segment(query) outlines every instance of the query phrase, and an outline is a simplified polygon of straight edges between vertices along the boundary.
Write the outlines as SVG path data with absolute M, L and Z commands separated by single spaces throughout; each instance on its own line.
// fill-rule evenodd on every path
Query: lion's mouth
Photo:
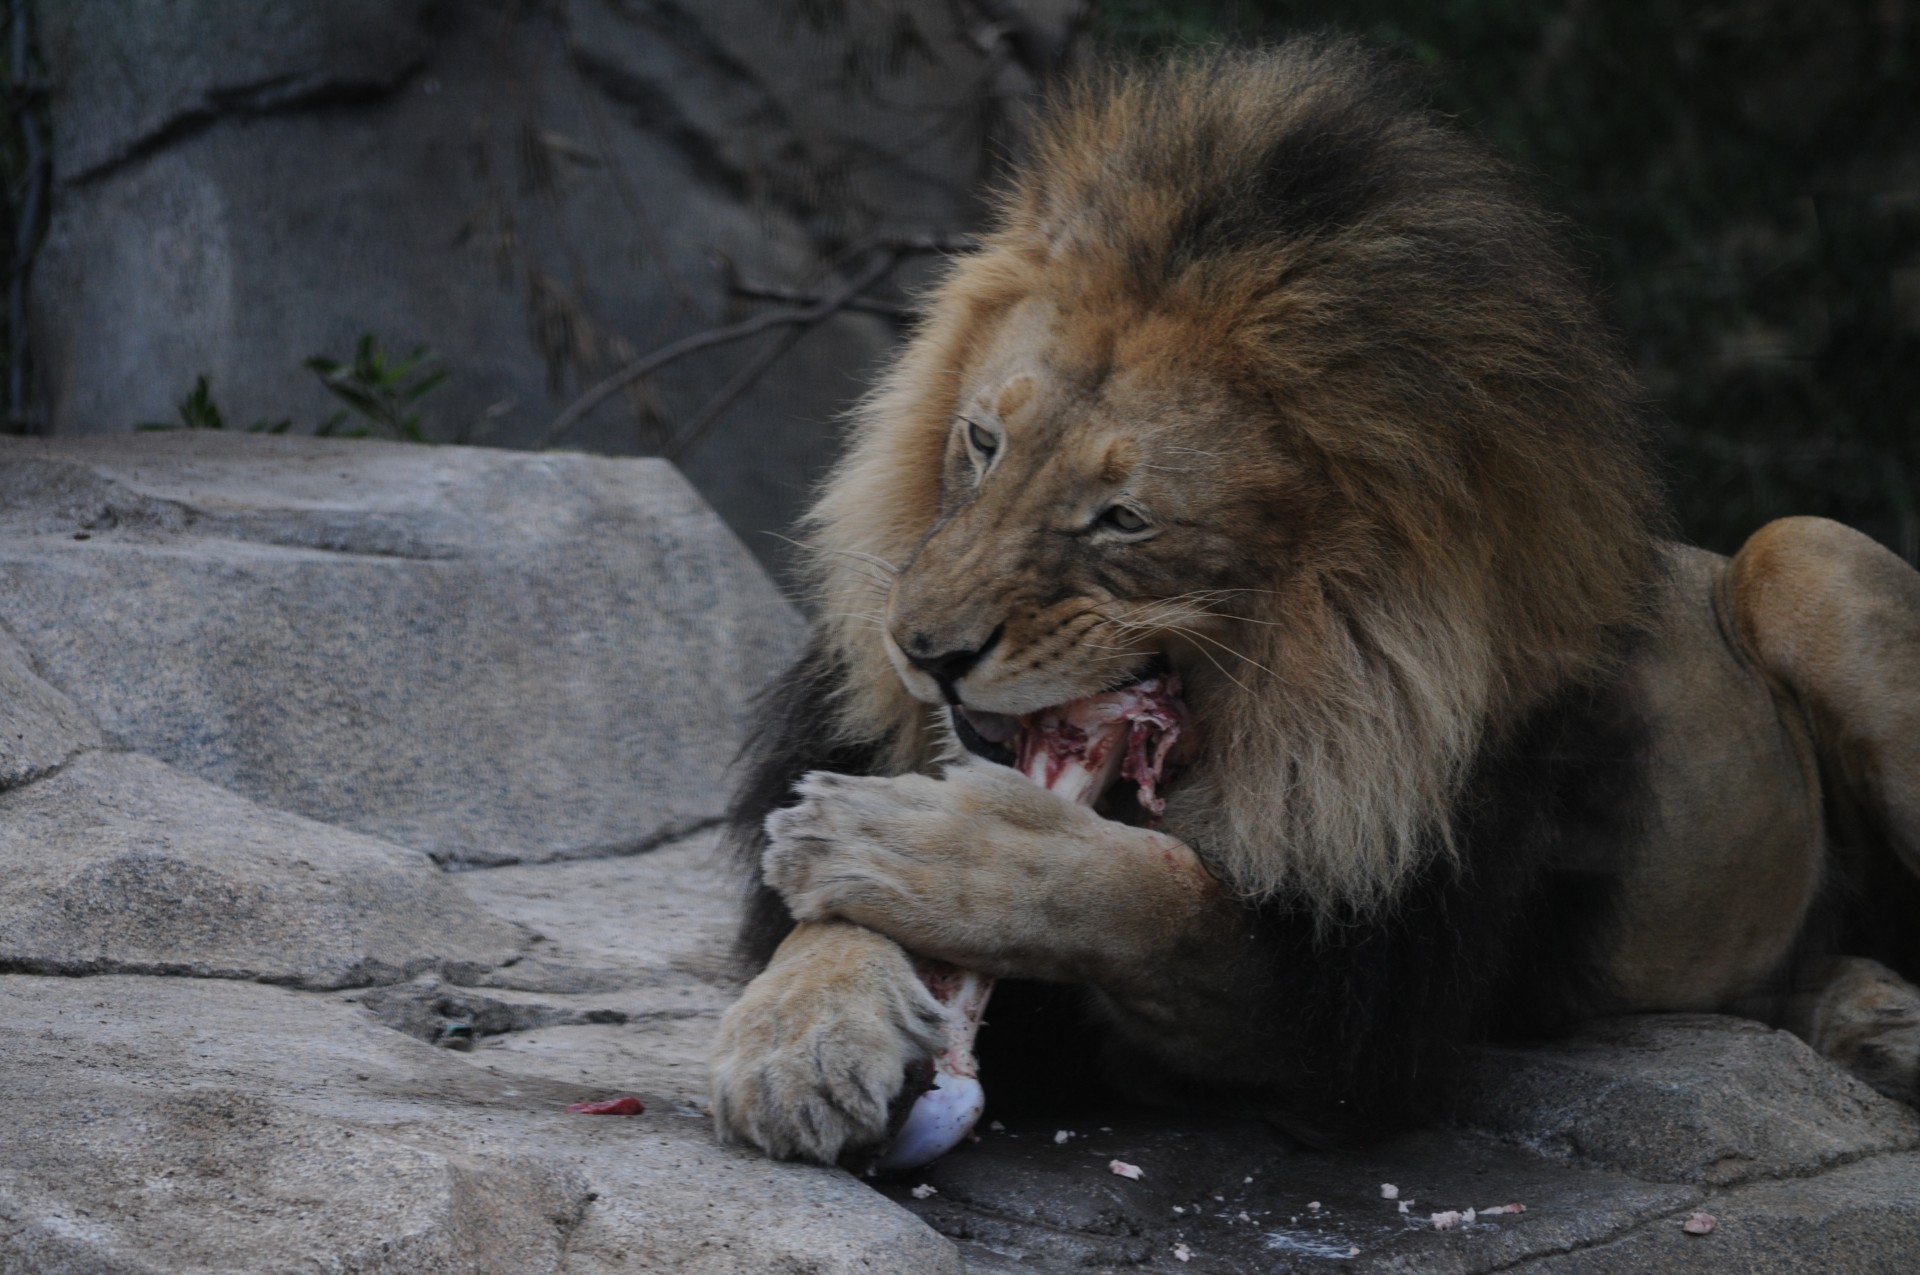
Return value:
M 1020 729 L 1020 718 L 1007 714 L 993 713 L 970 709 L 961 704 L 950 707 L 950 715 L 956 736 L 964 747 L 975 755 L 999 764 L 1014 766 L 1017 755 L 1011 743 L 1017 739 Z
M 955 733 L 965 749 L 987 760 L 1019 769 L 1038 784 L 1093 805 L 1115 780 L 1123 777 L 1133 782 L 1139 815 L 1156 824 L 1166 802 L 1157 794 L 1169 765 L 1189 759 L 1193 742 L 1179 677 L 1158 658 L 1141 676 L 1080 700 L 1019 716 L 985 712 L 954 704 L 949 713 Z

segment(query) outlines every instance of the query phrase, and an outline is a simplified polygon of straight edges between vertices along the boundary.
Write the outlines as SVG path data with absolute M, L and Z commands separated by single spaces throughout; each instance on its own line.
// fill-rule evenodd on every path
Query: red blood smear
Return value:
M 587 1101 L 570 1104 L 565 1109 L 568 1113 L 598 1115 L 636 1115 L 645 1112 L 644 1104 L 638 1099 L 632 1096 L 623 1096 L 618 1098 L 596 1101 Z

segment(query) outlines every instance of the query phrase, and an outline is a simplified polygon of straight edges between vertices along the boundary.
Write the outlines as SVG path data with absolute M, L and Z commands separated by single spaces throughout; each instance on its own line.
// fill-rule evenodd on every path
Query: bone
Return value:
M 1141 807 L 1150 824 L 1157 823 L 1166 803 L 1156 793 L 1168 760 L 1177 758 L 1188 725 L 1178 675 L 1152 678 L 1018 719 L 1015 766 L 1033 781 L 1083 805 L 1093 806 L 1116 779 L 1124 777 L 1136 784 Z M 947 1153 L 968 1136 L 986 1106 L 973 1046 L 995 980 L 945 963 L 922 959 L 917 964 L 921 979 L 945 1009 L 942 1050 L 933 1059 L 933 1087 L 920 1095 L 874 1168 L 885 1172 L 918 1168 Z

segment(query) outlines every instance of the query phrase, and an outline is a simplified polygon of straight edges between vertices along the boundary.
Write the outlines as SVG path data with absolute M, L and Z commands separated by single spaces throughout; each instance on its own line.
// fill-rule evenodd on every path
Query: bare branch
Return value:
M 704 435 L 712 425 L 780 359 L 794 346 L 809 328 L 795 327 L 789 329 L 763 348 L 737 372 L 731 380 L 703 406 L 689 423 L 685 431 L 667 443 L 660 454 L 663 458 L 676 461 Z
M 734 324 L 689 335 L 632 362 L 600 381 L 555 417 L 533 446 L 545 447 L 623 387 L 679 359 L 698 351 L 741 340 L 780 326 L 817 324 L 848 308 L 849 303 L 885 276 L 897 263 L 901 250 L 887 248 L 877 253 L 867 266 L 837 289 L 819 299 L 815 304 L 792 310 L 766 312 Z
M 777 301 L 793 305 L 806 306 L 817 305 L 823 299 L 822 294 L 771 284 L 767 284 L 739 278 L 729 280 L 729 292 L 733 295 L 751 299 Z M 858 297 L 848 301 L 845 309 L 870 313 L 901 321 L 911 320 L 919 315 L 917 309 L 902 303 L 871 297 Z

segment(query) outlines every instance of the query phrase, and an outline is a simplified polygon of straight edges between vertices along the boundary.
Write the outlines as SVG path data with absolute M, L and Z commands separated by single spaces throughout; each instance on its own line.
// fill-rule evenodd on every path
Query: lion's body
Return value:
M 1371 59 L 1344 46 L 1299 45 L 1086 86 L 1056 113 L 996 229 L 935 294 L 931 317 L 863 412 L 853 445 L 813 513 L 820 614 L 808 658 L 773 702 L 734 825 L 756 883 L 743 948 L 769 966 L 725 1020 L 713 1067 L 721 1131 L 776 1153 L 825 1159 L 878 1138 L 907 1066 L 929 1050 L 933 1009 L 904 951 L 1058 989 L 1089 1012 L 1045 1014 L 1028 1058 L 1041 1073 L 1101 1065 L 1126 1084 L 1248 1103 L 1309 1136 L 1384 1125 L 1428 1108 L 1462 1042 L 1624 1009 L 1777 1008 L 1892 1092 L 1910 1092 L 1920 1021 L 1920 997 L 1878 966 L 1822 962 L 1881 940 L 1880 904 L 1902 907 L 1920 863 L 1920 576 L 1860 536 L 1812 519 L 1773 524 L 1732 561 L 1664 545 L 1637 393 L 1543 223 L 1482 153 L 1405 102 Z M 1171 786 L 1163 831 L 1121 806 L 1080 809 L 987 761 L 957 761 L 948 711 L 1007 719 L 1096 692 L 1167 660 L 1185 680 L 1201 750 Z M 1019 1019 L 1016 987 L 991 1017 Z M 1022 1084 L 1011 1058 L 989 1086 Z

